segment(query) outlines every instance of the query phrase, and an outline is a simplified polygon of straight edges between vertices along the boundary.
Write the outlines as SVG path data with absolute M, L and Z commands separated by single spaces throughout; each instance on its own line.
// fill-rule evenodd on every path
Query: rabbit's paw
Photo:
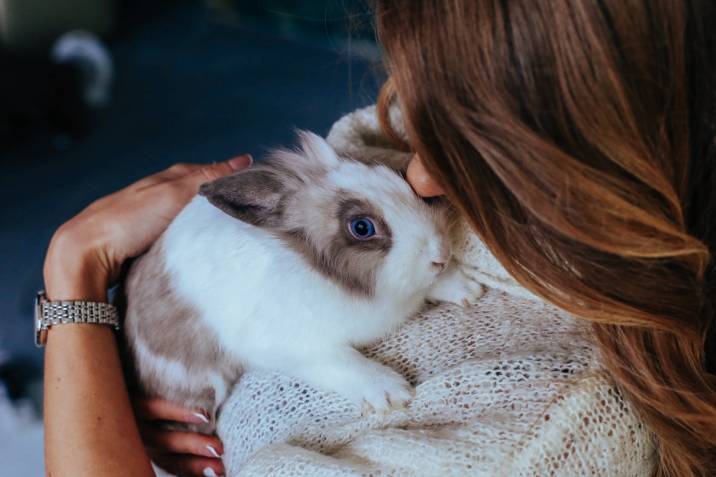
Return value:
M 475 305 L 485 293 L 484 286 L 466 274 L 458 268 L 458 266 L 454 265 L 440 276 L 429 292 L 427 299 L 434 302 L 443 302 L 452 303 L 466 307 Z
M 402 375 L 390 368 L 365 357 L 359 352 L 351 347 L 346 347 L 332 353 L 328 353 L 318 359 L 311 359 L 310 364 L 295 366 L 292 371 L 293 375 L 324 389 L 332 390 L 360 407 L 364 411 L 373 410 L 382 413 L 387 413 L 392 410 L 405 408 L 414 395 L 414 391 L 412 387 Z
M 368 373 L 355 376 L 356 380 L 354 389 L 350 393 L 350 398 L 355 402 L 360 403 L 363 415 L 373 411 L 386 414 L 393 410 L 405 410 L 415 394 L 413 387 L 398 373 L 391 369 L 378 364 L 375 369 Z

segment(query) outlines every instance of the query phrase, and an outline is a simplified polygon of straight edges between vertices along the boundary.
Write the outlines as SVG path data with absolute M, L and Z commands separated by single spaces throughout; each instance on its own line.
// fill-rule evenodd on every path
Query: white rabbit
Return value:
M 354 347 L 383 337 L 423 306 L 426 299 L 461 301 L 479 298 L 482 289 L 477 283 L 467 287 L 457 272 L 447 267 L 450 259 L 447 207 L 421 201 L 399 174 L 381 165 L 369 165 L 339 157 L 323 139 L 311 133 L 301 133 L 302 151 L 278 151 L 251 169 L 204 184 L 199 193 L 182 211 L 148 253 L 134 263 L 125 286 L 127 302 L 126 334 L 139 381 L 146 393 L 210 410 L 212 416 L 244 369 L 275 370 L 339 394 L 357 404 L 381 411 L 405 405 L 412 397 L 412 387 L 399 373 L 362 355 Z

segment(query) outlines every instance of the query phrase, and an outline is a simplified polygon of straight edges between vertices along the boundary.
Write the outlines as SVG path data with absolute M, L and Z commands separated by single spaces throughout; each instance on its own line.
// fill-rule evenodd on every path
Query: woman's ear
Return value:
M 257 167 L 239 173 L 217 179 L 201 185 L 199 194 L 207 198 L 210 203 L 226 213 L 240 220 L 256 226 L 265 227 L 275 227 L 281 224 L 283 213 L 281 200 L 285 192 L 285 182 L 273 171 Z
M 444 192 L 440 185 L 430 176 L 422 163 L 418 155 L 414 155 L 409 164 L 406 173 L 406 179 L 418 195 L 422 197 L 432 197 L 444 195 Z

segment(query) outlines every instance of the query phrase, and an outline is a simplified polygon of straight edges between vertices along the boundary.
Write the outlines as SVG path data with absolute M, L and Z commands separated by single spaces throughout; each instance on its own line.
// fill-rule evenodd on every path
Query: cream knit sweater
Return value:
M 479 303 L 467 309 L 451 305 L 429 306 L 386 339 L 364 350 L 366 354 L 402 372 L 416 387 L 416 397 L 408 409 L 386 415 L 361 415 L 359 410 L 337 395 L 321 391 L 282 375 L 253 372 L 245 374 L 222 409 L 217 429 L 226 449 L 224 459 L 229 476 L 577 476 L 651 476 L 656 461 L 651 437 L 603 371 L 586 325 L 529 293 L 512 279 L 465 224 L 454 235 L 456 254 L 463 271 L 489 288 Z M 368 160 L 401 161 L 406 157 L 389 150 L 379 134 L 372 106 L 343 117 L 332 129 L 327 139 L 340 152 Z M 399 130 L 399 118 L 393 118 Z

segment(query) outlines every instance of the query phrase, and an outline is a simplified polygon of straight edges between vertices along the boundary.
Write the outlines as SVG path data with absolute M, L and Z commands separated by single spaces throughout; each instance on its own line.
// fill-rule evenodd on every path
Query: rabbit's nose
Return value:
M 437 253 L 432 257 L 432 261 L 433 265 L 440 266 L 444 269 L 447 265 L 451 258 L 451 248 L 449 244 L 443 241 L 438 247 Z
M 447 266 L 446 262 L 433 261 L 432 264 L 432 265 L 438 269 L 438 273 L 442 272 L 446 267 Z

